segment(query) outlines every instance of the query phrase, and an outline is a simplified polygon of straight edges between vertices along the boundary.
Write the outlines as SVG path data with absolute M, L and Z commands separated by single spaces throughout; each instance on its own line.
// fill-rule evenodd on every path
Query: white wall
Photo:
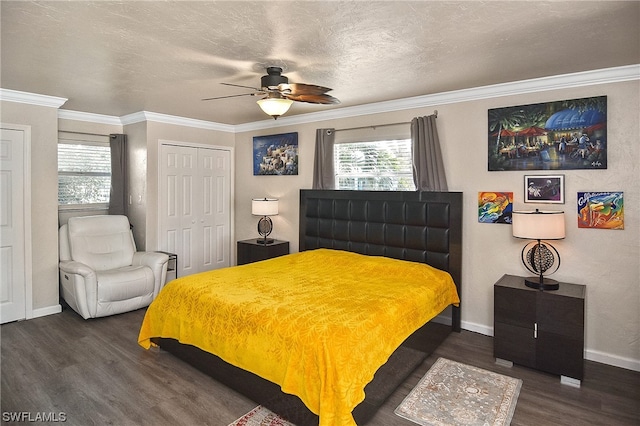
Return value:
M 236 137 L 236 238 L 241 239 L 255 237 L 257 218 L 250 215 L 250 201 L 252 197 L 272 196 L 280 199 L 280 215 L 273 217 L 274 227 L 273 236 L 279 239 L 290 240 L 292 251 L 298 250 L 298 189 L 311 187 L 316 128 L 327 127 L 343 128 L 408 121 L 415 116 L 432 114 L 435 107 L 439 111 L 437 123 L 450 190 L 464 192 L 463 266 L 462 317 L 464 328 L 486 334 L 493 334 L 493 284 L 505 273 L 520 275 L 528 274 L 519 260 L 523 242 L 512 237 L 510 225 L 477 223 L 477 199 L 479 191 L 510 191 L 514 193 L 514 209 L 542 208 L 564 210 L 567 217 L 566 239 L 554 244 L 560 252 L 563 261 L 554 279 L 587 285 L 586 308 L 586 358 L 633 369 L 640 370 L 640 231 L 639 227 L 640 187 L 640 150 L 638 144 L 640 132 L 640 83 L 636 81 L 596 85 L 461 102 L 425 108 L 239 133 Z M 565 170 L 565 205 L 523 204 L 523 171 L 487 172 L 487 109 L 596 96 L 608 96 L 608 170 Z M 300 175 L 296 176 L 252 176 L 252 136 L 292 132 L 299 132 Z M 624 191 L 625 211 L 625 230 L 577 229 L 576 195 L 577 191 Z

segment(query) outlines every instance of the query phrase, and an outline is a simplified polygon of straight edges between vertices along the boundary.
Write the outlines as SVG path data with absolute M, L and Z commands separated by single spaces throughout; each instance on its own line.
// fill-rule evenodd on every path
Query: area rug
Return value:
M 227 426 L 296 426 L 260 405 L 255 408 L 246 414 Z
M 399 416 L 418 424 L 428 426 L 472 425 L 505 426 L 510 424 L 522 384 L 521 380 L 440 357 L 394 412 Z

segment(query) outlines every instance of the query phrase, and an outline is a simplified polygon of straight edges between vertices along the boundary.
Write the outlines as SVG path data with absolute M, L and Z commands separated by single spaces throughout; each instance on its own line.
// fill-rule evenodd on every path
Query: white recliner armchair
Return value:
M 70 307 L 86 319 L 111 315 L 130 311 L 148 306 L 158 294 L 166 280 L 168 258 L 166 254 L 154 252 L 137 252 L 127 216 L 113 215 L 95 216 L 73 217 L 59 229 L 59 266 L 62 297 Z

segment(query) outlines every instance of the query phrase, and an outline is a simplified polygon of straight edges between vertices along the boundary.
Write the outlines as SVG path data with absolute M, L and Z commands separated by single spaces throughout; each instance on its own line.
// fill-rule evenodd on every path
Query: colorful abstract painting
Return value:
M 577 192 L 578 228 L 584 228 L 615 229 L 624 229 L 624 213 L 623 192 Z
M 512 223 L 513 197 L 513 192 L 478 192 L 478 221 L 481 223 L 499 223 L 510 224 Z

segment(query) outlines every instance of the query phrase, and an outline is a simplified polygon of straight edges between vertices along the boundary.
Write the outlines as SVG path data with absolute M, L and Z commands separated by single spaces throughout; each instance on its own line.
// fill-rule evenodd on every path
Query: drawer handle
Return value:
M 534 339 L 537 339 L 538 327 L 537 323 L 534 323 L 534 336 L 533 334 Z

